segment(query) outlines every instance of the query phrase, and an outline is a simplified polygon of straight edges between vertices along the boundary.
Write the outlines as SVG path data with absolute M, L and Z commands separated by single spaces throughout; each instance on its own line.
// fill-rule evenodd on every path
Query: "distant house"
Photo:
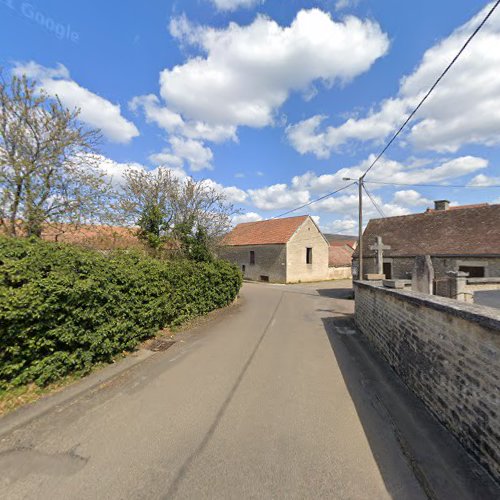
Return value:
M 225 237 L 220 256 L 238 265 L 247 279 L 283 283 L 315 281 L 328 279 L 329 244 L 311 217 L 307 216 L 285 218 L 239 224 Z
M 435 209 L 429 209 L 424 213 L 370 220 L 363 234 L 363 274 L 377 273 L 377 260 L 376 251 L 369 248 L 380 238 L 383 245 L 391 248 L 383 250 L 383 272 L 387 278 L 407 279 L 411 277 L 415 256 L 430 254 L 436 279 L 445 277 L 448 271 L 466 271 L 472 278 L 491 277 L 500 277 L 500 204 L 490 205 L 486 204 L 459 206 L 450 206 L 448 200 L 435 201 Z M 356 271 L 359 267 L 359 247 L 354 254 L 353 266 Z
M 357 244 L 357 237 L 338 234 L 323 234 L 329 243 L 329 279 L 341 279 L 352 278 L 352 257 Z

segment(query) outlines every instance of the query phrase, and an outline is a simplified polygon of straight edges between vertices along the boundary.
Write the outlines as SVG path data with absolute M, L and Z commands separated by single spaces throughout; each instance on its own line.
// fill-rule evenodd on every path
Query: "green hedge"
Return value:
M 227 262 L 197 263 L 186 261 L 165 262 L 134 253 L 118 252 L 107 255 L 78 247 L 38 241 L 0 237 L 0 388 L 33 381 L 42 386 L 74 371 L 87 372 L 95 362 L 109 361 L 118 353 L 132 349 L 142 340 L 153 335 L 159 328 L 179 325 L 189 319 L 227 305 L 234 300 L 241 286 L 242 276 L 236 268 Z

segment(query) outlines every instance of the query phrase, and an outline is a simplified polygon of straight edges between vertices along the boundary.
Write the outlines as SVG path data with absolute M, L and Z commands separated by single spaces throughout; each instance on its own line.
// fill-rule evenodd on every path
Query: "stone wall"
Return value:
M 352 277 L 352 270 L 350 266 L 348 267 L 329 267 L 328 270 L 328 280 L 343 279 L 351 279 Z
M 437 417 L 459 440 L 492 474 L 496 479 L 500 481 L 500 412 L 499 408 L 500 388 L 500 311 L 454 300 L 407 291 L 390 289 L 364 282 L 355 282 L 355 318 L 358 327 L 383 356 L 401 378 L 424 402 Z
M 458 271 L 460 265 L 480 265 L 485 267 L 485 277 L 500 277 L 500 257 L 447 257 L 431 256 L 436 279 L 446 278 L 446 272 L 451 271 Z M 392 279 L 410 279 L 414 264 L 414 257 L 392 257 L 384 255 L 384 262 L 391 263 L 392 267 Z M 377 272 L 376 258 L 373 256 L 365 256 L 363 263 L 363 270 L 364 274 L 373 274 Z M 356 258 L 355 265 L 358 265 Z
M 286 245 L 281 244 L 279 245 L 231 246 L 222 248 L 219 252 L 219 256 L 237 265 L 242 270 L 244 265 L 244 277 L 247 279 L 258 281 L 267 276 L 270 282 L 286 283 Z M 255 264 L 250 264 L 250 251 L 255 251 Z

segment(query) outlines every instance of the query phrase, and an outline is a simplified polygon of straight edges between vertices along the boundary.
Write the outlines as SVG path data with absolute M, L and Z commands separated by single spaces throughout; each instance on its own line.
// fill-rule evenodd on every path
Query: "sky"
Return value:
M 127 168 L 154 170 L 160 166 L 172 169 L 180 177 L 190 176 L 208 181 L 241 210 L 234 223 L 272 218 L 349 184 L 342 178 L 361 175 L 493 5 L 479 0 L 422 0 L 418 2 L 351 0 L 181 0 L 118 1 L 0 0 L 0 65 L 9 74 L 26 74 L 51 94 L 57 94 L 67 108 L 79 107 L 84 124 L 102 130 L 101 167 L 117 186 Z M 365 219 L 425 211 L 437 199 L 449 199 L 453 204 L 500 203 L 500 165 L 500 7 L 394 144 L 365 178 L 372 200 L 365 196 Z M 325 232 L 354 234 L 357 230 L 358 189 L 355 185 L 291 215 L 311 214 Z

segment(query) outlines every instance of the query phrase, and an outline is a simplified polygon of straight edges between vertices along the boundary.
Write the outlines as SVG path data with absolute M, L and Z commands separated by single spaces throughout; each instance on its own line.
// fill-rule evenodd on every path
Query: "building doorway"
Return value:
M 384 274 L 386 279 L 392 279 L 392 263 L 388 262 L 384 262 L 383 265 L 383 274 Z

